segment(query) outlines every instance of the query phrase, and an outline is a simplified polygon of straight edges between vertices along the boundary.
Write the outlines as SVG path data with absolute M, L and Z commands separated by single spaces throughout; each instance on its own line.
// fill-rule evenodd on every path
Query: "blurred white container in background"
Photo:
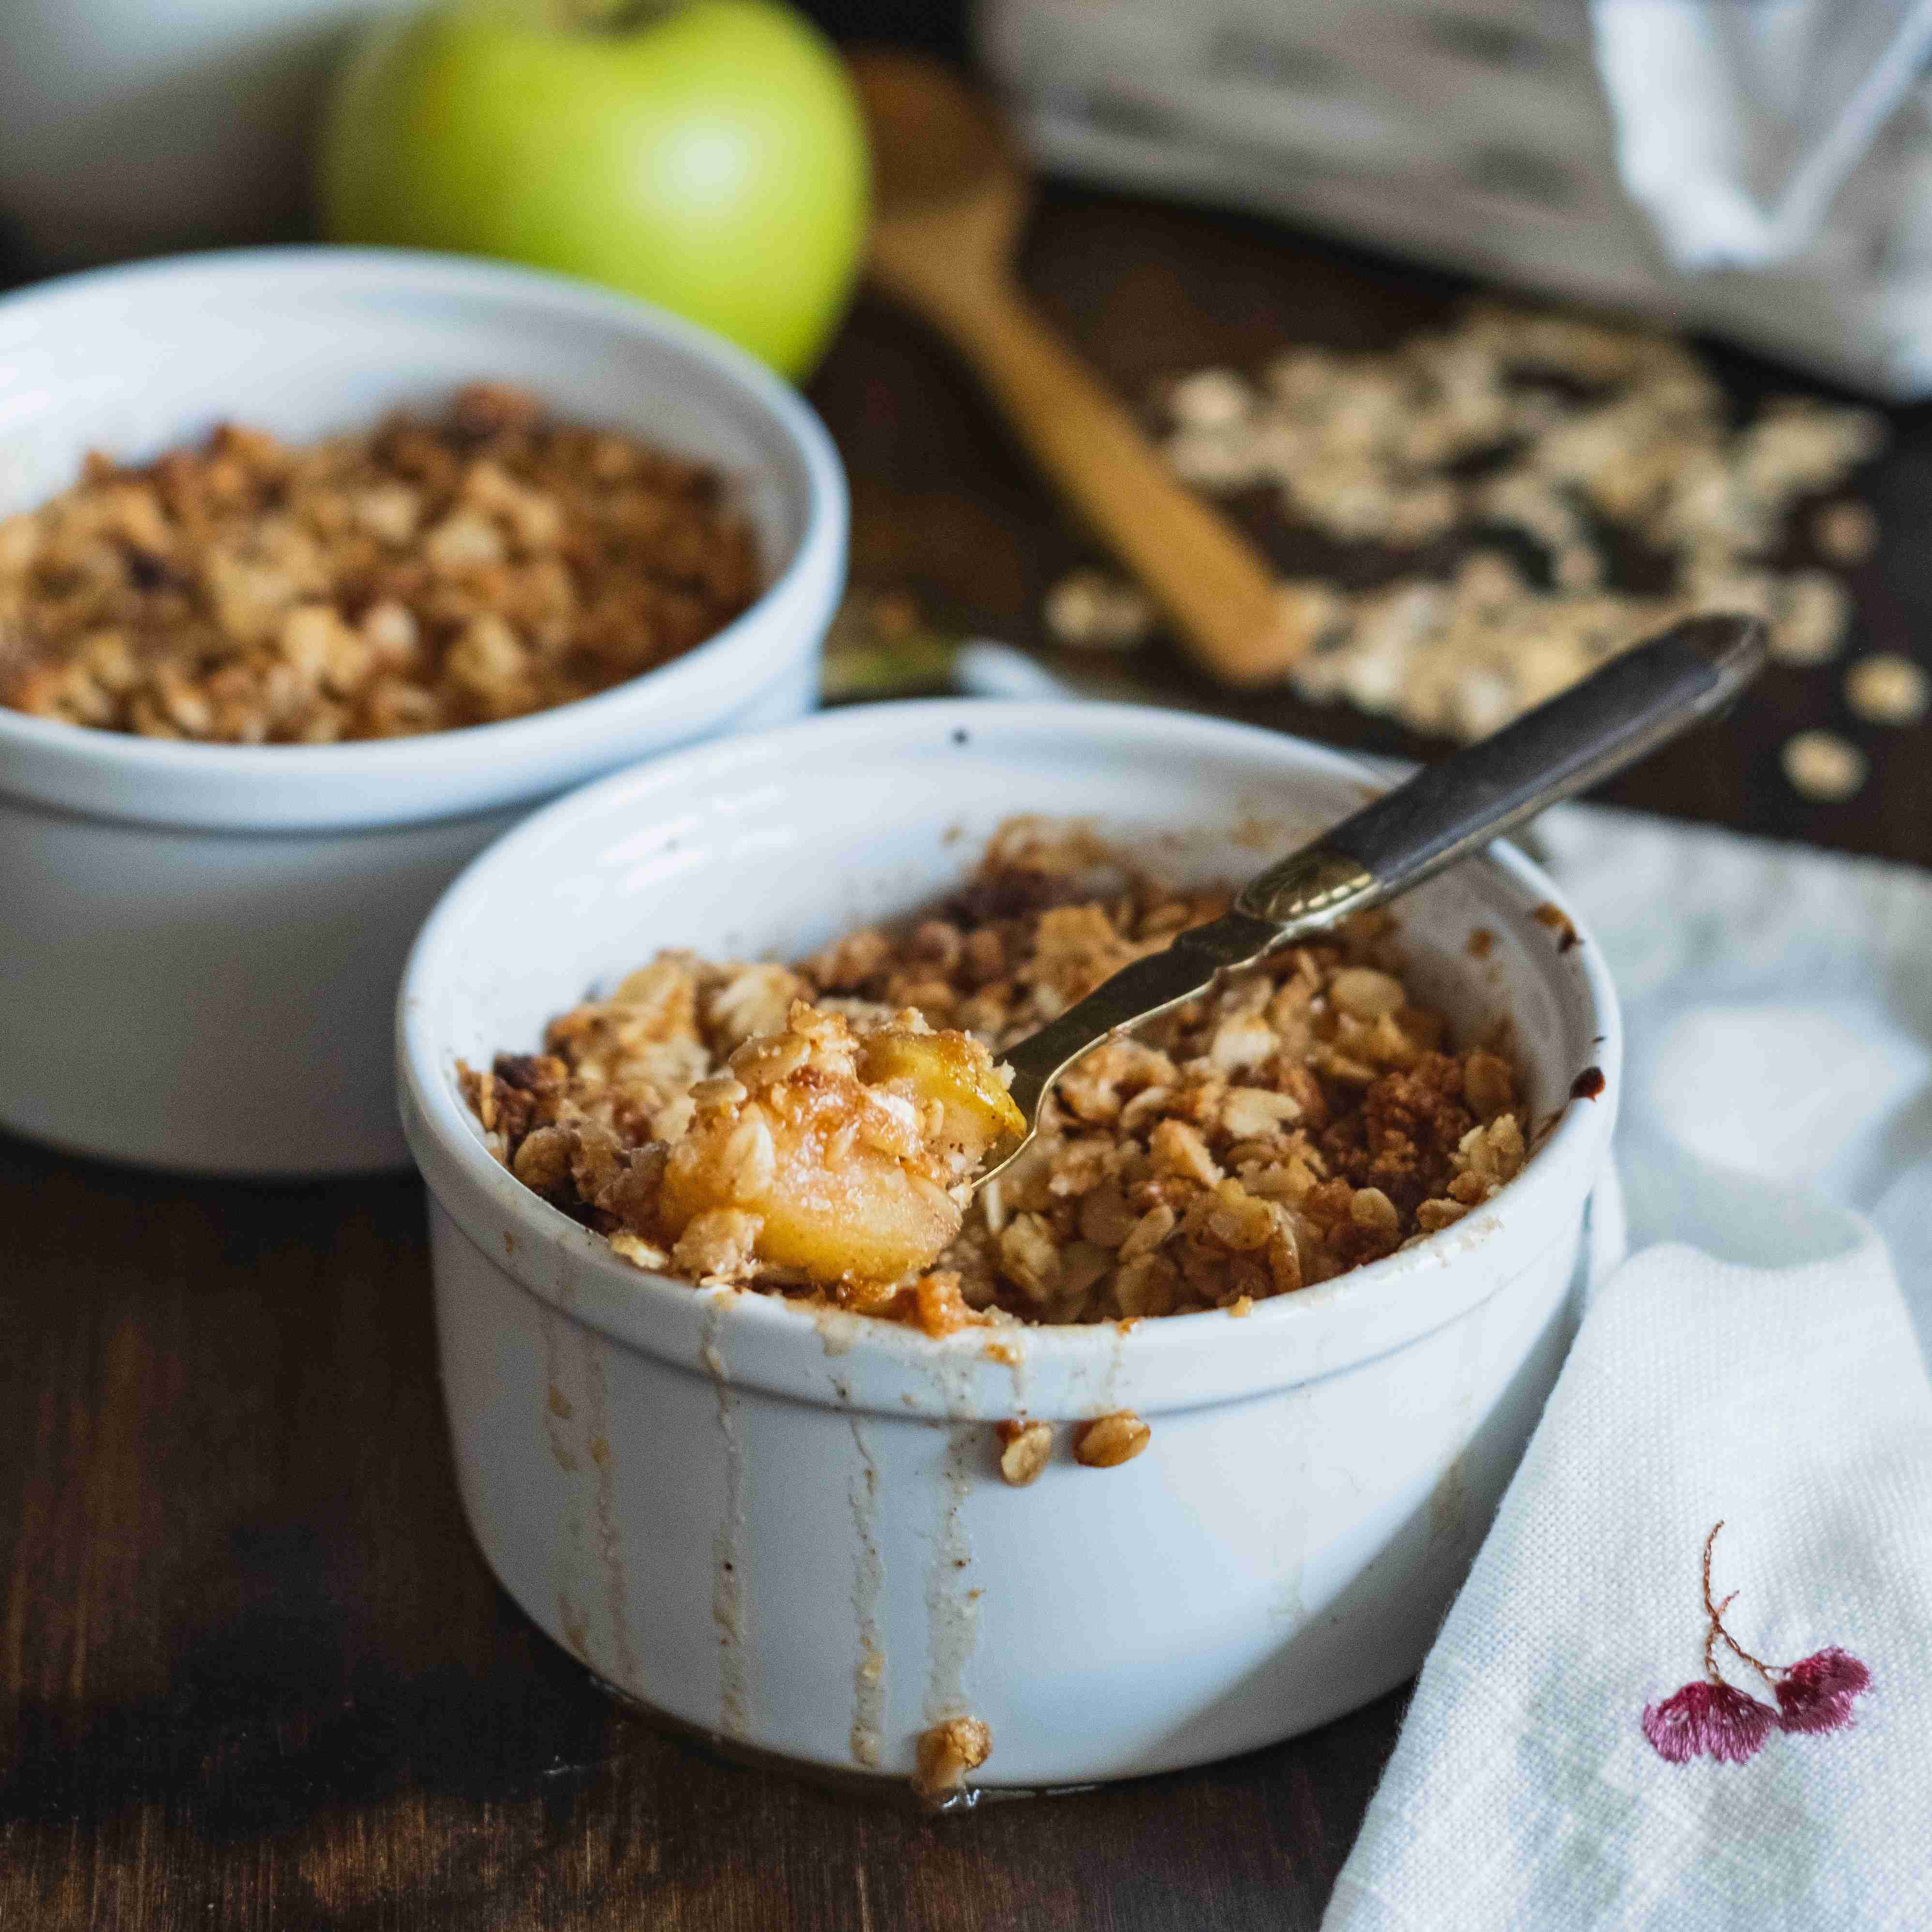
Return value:
M 0 9 L 0 214 L 36 268 L 64 268 L 176 248 L 297 237 L 306 227 L 308 140 L 332 61 L 358 22 L 402 4 L 400 0 L 8 0 Z
M 406 738 L 260 746 L 155 739 L 0 710 L 0 1127 L 72 1150 L 166 1171 L 294 1178 L 397 1167 L 408 1159 L 395 1111 L 387 1018 L 410 938 L 446 884 L 486 844 L 539 803 L 594 776 L 680 745 L 799 718 L 816 703 L 821 642 L 844 583 L 848 506 L 842 468 L 824 427 L 798 394 L 749 355 L 677 316 L 556 275 L 414 250 L 307 248 L 229 251 L 89 273 L 16 292 L 0 302 L 0 518 L 38 503 L 70 482 L 92 448 L 141 462 L 236 419 L 298 442 L 441 401 L 463 384 L 488 377 L 528 386 L 561 416 L 610 427 L 718 468 L 757 535 L 767 588 L 734 622 L 675 659 L 596 695 L 512 719 Z
M 1278 214 L 1426 261 L 1719 333 L 1886 395 L 1932 394 L 1932 98 L 1922 73 L 1932 37 L 1932 0 L 1784 0 L 1738 7 L 1682 0 L 980 0 L 977 32 L 984 60 L 1015 102 L 1034 154 L 1046 166 L 1105 182 Z

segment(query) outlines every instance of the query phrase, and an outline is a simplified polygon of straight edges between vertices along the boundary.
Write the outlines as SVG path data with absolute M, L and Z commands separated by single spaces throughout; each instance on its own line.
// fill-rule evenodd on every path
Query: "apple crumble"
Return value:
M 759 594 L 752 533 L 724 505 L 717 473 L 613 432 L 550 421 L 528 393 L 484 382 L 464 388 L 434 418 L 397 413 L 371 430 L 290 448 L 262 430 L 224 424 L 200 449 L 178 448 L 138 468 L 90 454 L 80 482 L 38 508 L 0 521 L 0 701 L 35 715 L 152 736 L 242 743 L 315 743 L 417 734 L 511 718 L 591 696 L 673 658 L 722 628 Z
M 944 1334 L 974 1324 L 1088 1322 L 1247 1306 L 1325 1280 L 1450 1226 L 1514 1178 L 1525 1161 L 1527 1115 L 1509 1060 L 1484 1046 L 1453 1047 L 1444 1017 L 1410 997 L 1386 914 L 1360 917 L 1322 944 L 1297 946 L 1080 1060 L 1048 1096 L 1036 1142 L 974 1196 L 968 1186 L 986 1150 L 1018 1122 L 996 1057 L 1128 962 L 1227 909 L 1228 890 L 1172 891 L 1124 866 L 1090 838 L 1022 820 L 1002 831 L 964 890 L 900 928 L 857 930 L 797 964 L 718 963 L 668 952 L 550 1024 L 541 1054 L 500 1054 L 489 1072 L 461 1069 L 464 1091 L 492 1150 L 526 1185 L 606 1237 L 634 1264 L 682 1278 L 806 1295 Z M 1138 1448 L 1120 1418 L 1119 1439 L 1094 1445 L 1098 1461 L 1121 1460 Z

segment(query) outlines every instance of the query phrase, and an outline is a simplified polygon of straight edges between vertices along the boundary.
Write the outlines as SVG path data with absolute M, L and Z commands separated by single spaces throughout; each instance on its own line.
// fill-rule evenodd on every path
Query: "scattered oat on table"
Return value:
M 1810 668 L 1832 660 L 1840 653 L 1852 616 L 1850 598 L 1841 586 L 1823 572 L 1802 571 L 1767 580 L 1763 598 L 1752 605 L 1740 597 L 1731 608 L 1751 608 L 1769 623 L 1768 651 L 1772 660 L 1797 668 Z
M 1859 659 L 1848 672 L 1846 681 L 1846 698 L 1852 710 L 1863 719 L 1875 724 L 1898 726 L 1915 724 L 1924 716 L 1932 700 L 1932 681 L 1922 667 L 1913 661 L 1894 654 L 1876 654 Z
M 529 394 L 496 383 L 466 387 L 434 418 L 396 414 L 374 428 L 290 447 L 260 430 L 226 424 L 199 449 L 179 448 L 138 468 L 92 454 L 80 482 L 38 508 L 0 521 L 0 701 L 45 717 L 152 736 L 245 743 L 311 743 L 416 734 L 515 717 L 598 693 L 676 657 L 721 628 L 758 596 L 759 567 L 749 527 L 724 504 L 718 474 L 619 434 L 550 422 Z
M 1167 407 L 1175 424 L 1183 428 L 1211 432 L 1233 428 L 1244 422 L 1250 412 L 1251 398 L 1248 385 L 1238 373 L 1226 369 L 1208 368 L 1175 381 L 1167 394 Z
M 1855 795 L 1864 783 L 1869 768 L 1864 755 L 1858 748 L 1834 734 L 1822 730 L 1808 730 L 1796 734 L 1785 743 L 1781 754 L 1782 766 L 1790 784 L 1804 796 L 1823 802 L 1840 802 Z
M 1131 650 L 1144 642 L 1151 631 L 1154 614 L 1147 596 L 1134 585 L 1093 569 L 1078 569 L 1062 578 L 1048 592 L 1042 610 L 1046 623 L 1054 640 L 1071 647 L 1108 650 Z
M 1813 518 L 1812 534 L 1815 546 L 1828 561 L 1843 566 L 1854 566 L 1867 560 L 1876 549 L 1878 536 L 1877 520 L 1867 504 L 1855 500 L 1843 500 L 1822 505 Z
M 1136 1458 L 1148 1447 L 1152 1434 L 1148 1424 L 1132 1411 L 1121 1411 L 1100 1418 L 1083 1425 L 1076 1432 L 1074 1445 L 1076 1460 L 1085 1467 L 1113 1468 Z
M 1394 716 L 1418 729 L 1469 740 L 1486 734 L 1676 617 L 1704 610 L 1744 610 L 1767 620 L 1774 654 L 1788 664 L 1819 664 L 1839 650 L 1851 608 L 1842 587 L 1826 572 L 1775 570 L 1764 562 L 1800 499 L 1835 487 L 1882 446 L 1886 427 L 1877 413 L 1795 396 L 1770 399 L 1748 423 L 1734 426 L 1724 393 L 1682 341 L 1640 329 L 1480 305 L 1445 331 L 1416 335 L 1392 352 L 1350 354 L 1302 347 L 1276 359 L 1253 381 L 1229 369 L 1203 370 L 1169 384 L 1156 398 L 1169 461 L 1183 479 L 1212 494 L 1274 491 L 1284 518 L 1336 538 L 1435 553 L 1373 588 L 1348 588 L 1311 578 L 1288 584 L 1307 650 L 1288 676 L 1302 696 Z M 1868 553 L 1874 528 L 1864 505 L 1843 500 L 1826 507 L 1813 530 L 1819 550 L 1838 562 Z M 1654 589 L 1612 582 L 1618 548 L 1648 554 L 1660 567 Z

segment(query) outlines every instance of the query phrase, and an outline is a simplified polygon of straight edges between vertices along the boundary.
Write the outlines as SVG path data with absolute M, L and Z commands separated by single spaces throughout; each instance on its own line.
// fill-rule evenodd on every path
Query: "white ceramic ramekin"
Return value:
M 514 1180 L 487 1153 L 457 1091 L 455 1062 L 537 1044 L 544 1019 L 662 946 L 792 957 L 854 924 L 905 912 L 958 880 L 1000 821 L 1026 811 L 1087 820 L 1177 874 L 1240 878 L 1360 802 L 1361 778 L 1337 755 L 1259 730 L 1127 707 L 950 704 L 869 709 L 697 750 L 596 784 L 549 808 L 480 858 L 443 898 L 411 956 L 398 1021 L 406 1130 L 429 1185 L 441 1361 L 461 1493 L 483 1552 L 512 1594 L 550 1634 L 623 1692 L 730 1742 L 818 1767 L 904 1776 L 926 1725 L 966 1712 L 992 1727 L 984 1785 L 1027 1789 L 1145 1773 L 1238 1752 L 1313 1726 L 1394 1685 L 1416 1669 L 1533 1425 L 1565 1348 L 1587 1198 L 1604 1158 L 1617 1094 L 1620 1043 L 1614 992 L 1588 935 L 1567 949 L 1534 910 L 1559 896 L 1517 853 L 1501 848 L 1402 902 L 1400 920 L 1417 982 L 1468 1029 L 1509 1016 L 1537 1114 L 1561 1117 L 1520 1178 L 1463 1223 L 1384 1262 L 1255 1309 L 1115 1325 L 948 1337 L 643 1274 Z M 1081 1467 L 1060 1430 L 1053 1463 L 1024 1490 L 999 1479 L 992 1424 L 1020 1414 L 1061 1424 L 1124 1408 L 1150 1423 L 1151 1445 L 1118 1468 Z M 1571 1084 L 1592 1065 L 1605 1076 L 1598 1098 L 1572 1099 Z
M 74 277 L 0 301 L 0 516 L 30 506 L 70 483 L 88 448 L 138 460 L 235 418 L 298 440 L 368 424 L 397 406 L 434 406 L 465 381 L 496 377 L 529 386 L 561 414 L 612 425 L 718 465 L 732 480 L 758 533 L 770 588 L 746 615 L 682 658 L 592 699 L 501 724 L 410 739 L 315 747 L 209 746 L 156 741 L 0 712 L 0 1125 L 92 1154 L 178 1170 L 284 1176 L 375 1169 L 407 1161 L 396 1119 L 387 1020 L 408 942 L 440 891 L 464 863 L 538 800 L 664 747 L 799 717 L 814 704 L 820 642 L 843 582 L 848 502 L 838 459 L 810 407 L 751 358 L 679 319 L 556 277 L 410 251 L 292 248 L 193 256 Z

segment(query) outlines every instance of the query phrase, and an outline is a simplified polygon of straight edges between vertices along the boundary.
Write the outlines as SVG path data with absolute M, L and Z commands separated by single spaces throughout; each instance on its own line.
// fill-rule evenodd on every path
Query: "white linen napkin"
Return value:
M 1916 873 L 1610 812 L 1570 807 L 1538 828 L 1619 980 L 1630 1034 L 1618 1144 L 1636 1243 L 1652 1240 L 1598 1290 L 1518 1474 L 1424 1670 L 1396 1749 L 1328 1909 L 1325 1932 L 1585 1928 L 1923 1928 L 1932 1922 L 1932 1388 L 1882 1243 L 1849 1202 L 1874 1211 L 1909 1267 L 1922 1340 L 1932 1328 L 1932 881 Z M 1740 1761 L 1667 1762 L 1645 1733 L 1645 1712 L 1706 1678 L 1705 1541 L 1718 1522 L 1709 1581 L 1730 1637 L 1774 1667 L 1841 1648 L 1870 1670 L 1870 1689 L 1841 1700 L 1850 1723 L 1822 1732 L 1776 1727 L 1778 1672 L 1766 1678 L 1716 1641 L 1718 1674 L 1754 1700 L 1758 1747 Z
M 1577 902 L 1615 976 L 1627 1026 L 1626 1058 L 1616 1144 L 1634 1247 L 1674 1237 L 1733 1261 L 1774 1262 L 1720 1181 L 1726 1171 L 1761 1177 L 1780 1193 L 1802 1186 L 1864 1214 L 1886 1238 L 1928 1359 L 1932 1359 L 1932 874 L 1909 868 L 1603 808 L 1571 806 L 1544 815 L 1534 832 L 1551 870 Z

